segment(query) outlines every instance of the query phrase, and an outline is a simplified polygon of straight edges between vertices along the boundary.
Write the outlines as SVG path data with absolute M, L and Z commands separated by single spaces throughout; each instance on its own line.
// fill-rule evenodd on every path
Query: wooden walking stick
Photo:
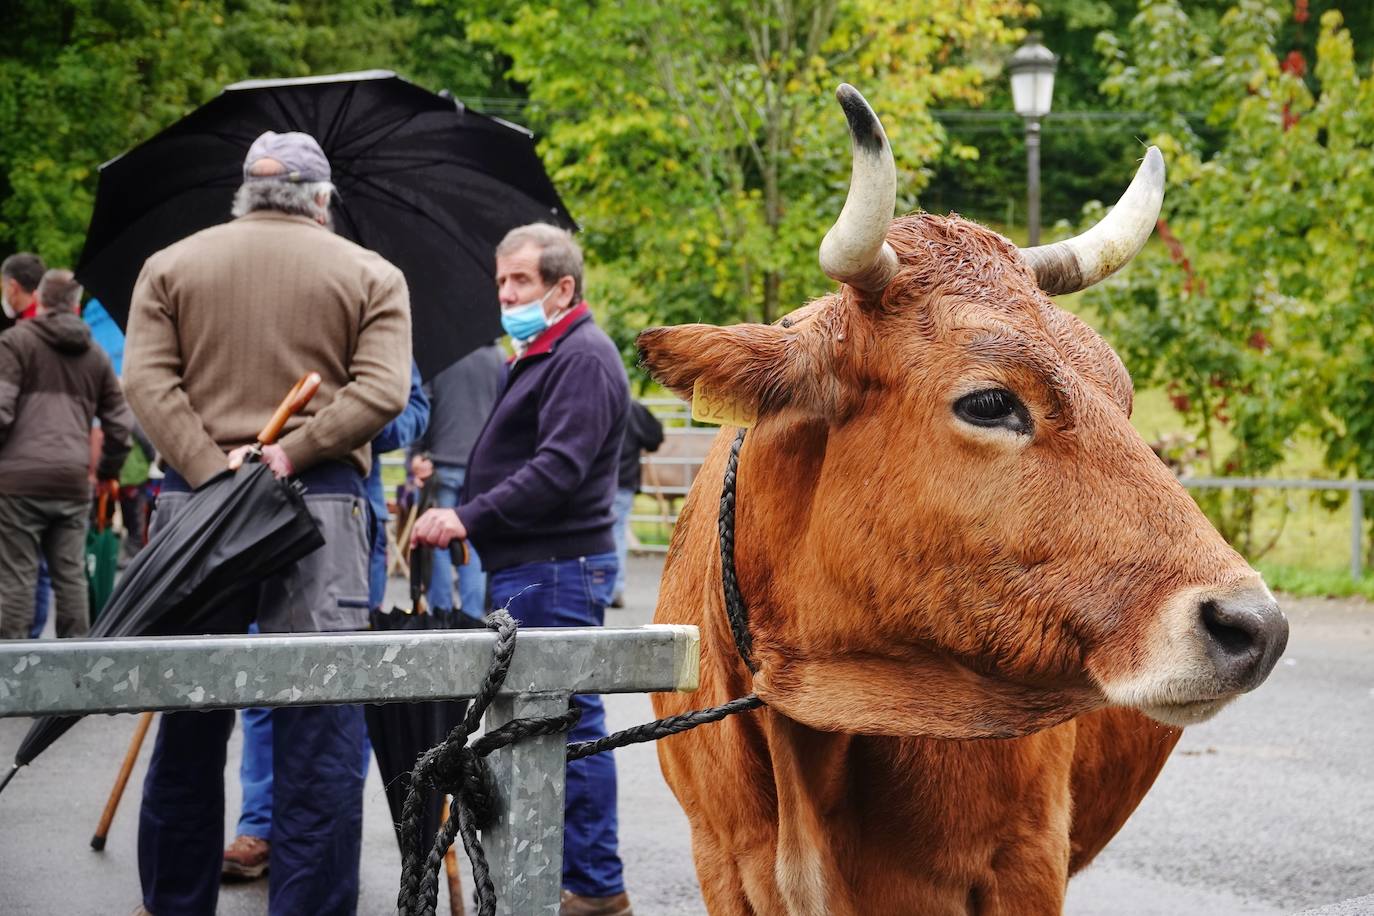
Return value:
M 105 848 L 107 836 L 127 783 L 137 759 L 143 742 L 154 716 L 154 712 L 148 711 L 141 714 L 133 736 L 95 832 L 90 842 L 91 848 L 96 851 L 101 851 Z
M 450 905 L 450 916 L 465 916 L 461 878 L 457 858 L 455 845 L 450 845 L 444 856 L 444 861 Z M 443 802 L 444 812 L 443 820 L 447 821 L 452 814 L 452 809 L 448 796 L 444 796 Z

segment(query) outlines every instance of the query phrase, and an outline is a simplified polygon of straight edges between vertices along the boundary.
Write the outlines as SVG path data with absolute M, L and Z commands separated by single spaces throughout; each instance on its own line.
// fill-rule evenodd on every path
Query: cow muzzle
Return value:
M 1253 580 L 1244 585 L 1218 589 L 1191 589 L 1167 602 L 1157 628 L 1140 654 L 1145 661 L 1135 673 L 1119 679 L 1103 679 L 1104 692 L 1112 703 L 1134 707 L 1163 723 L 1180 727 L 1205 721 L 1236 697 L 1257 688 L 1268 676 L 1286 647 L 1290 626 L 1270 591 L 1260 582 Z
M 1289 631 L 1288 622 L 1268 588 L 1262 588 L 1216 598 L 1205 598 L 1199 603 L 1197 617 L 1200 640 L 1214 669 L 1218 687 L 1227 693 L 1240 694 L 1258 687 L 1268 676 L 1286 647 Z

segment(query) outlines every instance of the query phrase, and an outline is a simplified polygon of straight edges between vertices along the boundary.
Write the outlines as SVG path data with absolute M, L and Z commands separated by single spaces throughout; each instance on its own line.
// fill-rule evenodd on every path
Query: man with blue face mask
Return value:
M 569 232 L 549 225 L 535 224 L 512 230 L 495 251 L 502 322 L 516 349 L 504 388 L 470 455 L 462 498 L 456 508 L 430 509 L 415 523 L 414 542 L 446 548 L 453 538 L 471 538 L 488 572 L 491 606 L 507 609 L 525 627 L 602 625 L 616 576 L 613 506 L 628 398 L 628 380 L 616 346 L 596 325 L 582 295 L 582 254 Z M 615 765 L 609 752 L 571 763 L 568 767 L 561 916 L 632 916 L 618 855 Z M 568 740 L 592 740 L 606 735 L 601 698 L 577 696 L 583 715 Z

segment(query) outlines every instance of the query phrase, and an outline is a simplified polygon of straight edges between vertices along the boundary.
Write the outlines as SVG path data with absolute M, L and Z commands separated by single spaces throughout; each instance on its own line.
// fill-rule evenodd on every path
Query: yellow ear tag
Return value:
M 699 377 L 694 383 L 692 401 L 692 420 L 709 424 L 747 428 L 752 427 L 758 419 L 757 405 L 746 402 L 732 395 L 709 389 Z

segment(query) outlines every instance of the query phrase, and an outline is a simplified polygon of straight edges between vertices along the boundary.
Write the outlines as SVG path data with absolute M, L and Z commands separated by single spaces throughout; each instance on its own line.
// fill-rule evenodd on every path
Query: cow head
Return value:
M 883 127 L 857 91 L 842 85 L 839 95 L 850 123 L 855 167 L 849 199 L 821 249 L 822 267 L 842 286 L 773 325 L 690 326 L 650 329 L 638 338 L 642 361 L 657 380 L 686 397 L 696 382 L 758 407 L 760 420 L 743 445 L 738 473 L 736 559 L 759 667 L 753 686 L 771 706 L 812 727 L 855 732 L 970 737 L 1022 735 L 1103 705 L 1129 705 L 1174 726 L 1200 721 L 1265 678 L 1286 644 L 1287 623 L 1261 578 L 1224 541 L 1129 423 L 1133 385 L 1120 360 L 1097 334 L 1046 296 L 1090 286 L 1127 262 L 1148 239 L 1163 197 L 1163 161 L 1152 147 L 1126 195 L 1099 225 L 1070 241 L 1028 250 L 961 218 L 918 214 L 893 220 L 895 169 Z

